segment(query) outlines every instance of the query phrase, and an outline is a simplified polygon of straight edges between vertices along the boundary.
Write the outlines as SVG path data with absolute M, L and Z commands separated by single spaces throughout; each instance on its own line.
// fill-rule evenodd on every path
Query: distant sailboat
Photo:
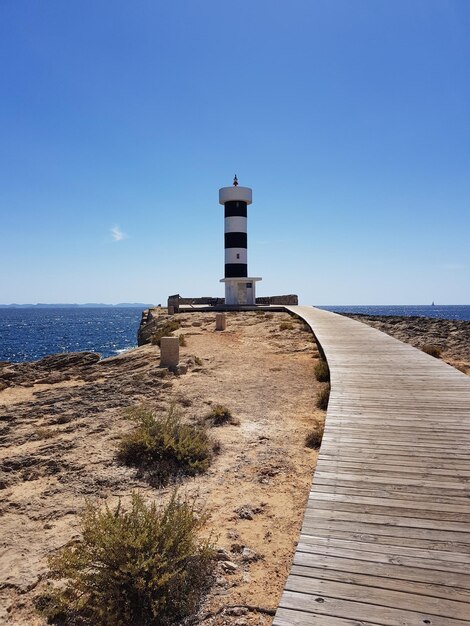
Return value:
M 431 306 L 435 306 L 435 304 L 433 300 Z

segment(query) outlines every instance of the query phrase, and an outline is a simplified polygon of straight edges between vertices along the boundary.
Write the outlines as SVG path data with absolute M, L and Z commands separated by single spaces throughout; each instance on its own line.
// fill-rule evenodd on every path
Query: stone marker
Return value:
M 226 315 L 223 313 L 217 313 L 216 316 L 216 331 L 224 331 L 226 328 Z
M 160 366 L 169 368 L 178 366 L 179 360 L 179 337 L 162 337 L 160 341 L 161 356 L 160 359 Z

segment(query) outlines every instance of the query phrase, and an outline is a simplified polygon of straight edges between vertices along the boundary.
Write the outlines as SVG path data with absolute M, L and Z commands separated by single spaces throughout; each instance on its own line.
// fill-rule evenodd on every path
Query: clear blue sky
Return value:
M 163 302 L 171 292 L 187 296 L 223 294 L 223 208 L 218 205 L 218 188 L 230 184 L 236 172 L 242 185 L 252 186 L 254 201 L 249 213 L 249 273 L 263 278 L 258 295 L 296 292 L 304 304 L 470 304 L 470 2 L 466 0 L 166 0 L 0 0 L 0 302 Z

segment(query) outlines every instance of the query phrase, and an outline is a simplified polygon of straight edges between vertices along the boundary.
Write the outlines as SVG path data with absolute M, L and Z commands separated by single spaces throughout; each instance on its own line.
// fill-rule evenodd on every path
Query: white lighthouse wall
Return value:
M 230 217 L 225 217 L 225 233 L 232 232 L 247 232 L 247 218 L 239 216 L 234 216 Z
M 225 263 L 230 264 L 234 263 L 247 264 L 247 248 L 225 248 Z
M 237 279 L 232 280 L 228 279 L 225 279 L 225 303 L 228 305 L 256 305 L 256 282 L 248 278 L 243 280 Z
M 238 282 L 228 282 L 228 280 L 225 284 L 225 303 L 229 305 L 234 305 L 239 304 L 238 299 Z
M 247 204 L 252 204 L 252 190 L 251 188 L 236 186 L 231 187 L 226 187 L 219 189 L 219 203 L 224 204 L 229 201 L 238 201 L 236 200 L 247 202 Z

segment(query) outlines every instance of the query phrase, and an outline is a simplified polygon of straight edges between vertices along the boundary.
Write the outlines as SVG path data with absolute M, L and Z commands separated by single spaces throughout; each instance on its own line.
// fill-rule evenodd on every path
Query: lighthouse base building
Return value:
M 256 282 L 262 280 L 260 277 L 249 277 L 247 262 L 247 206 L 252 203 L 252 189 L 238 186 L 237 178 L 235 177 L 233 186 L 221 188 L 219 192 L 219 203 L 224 206 L 225 257 L 225 276 L 220 282 L 225 283 L 225 305 L 256 305 Z
M 242 278 L 224 278 L 219 281 L 225 283 L 225 305 L 256 305 L 256 282 L 263 279 L 259 277 L 246 277 Z

